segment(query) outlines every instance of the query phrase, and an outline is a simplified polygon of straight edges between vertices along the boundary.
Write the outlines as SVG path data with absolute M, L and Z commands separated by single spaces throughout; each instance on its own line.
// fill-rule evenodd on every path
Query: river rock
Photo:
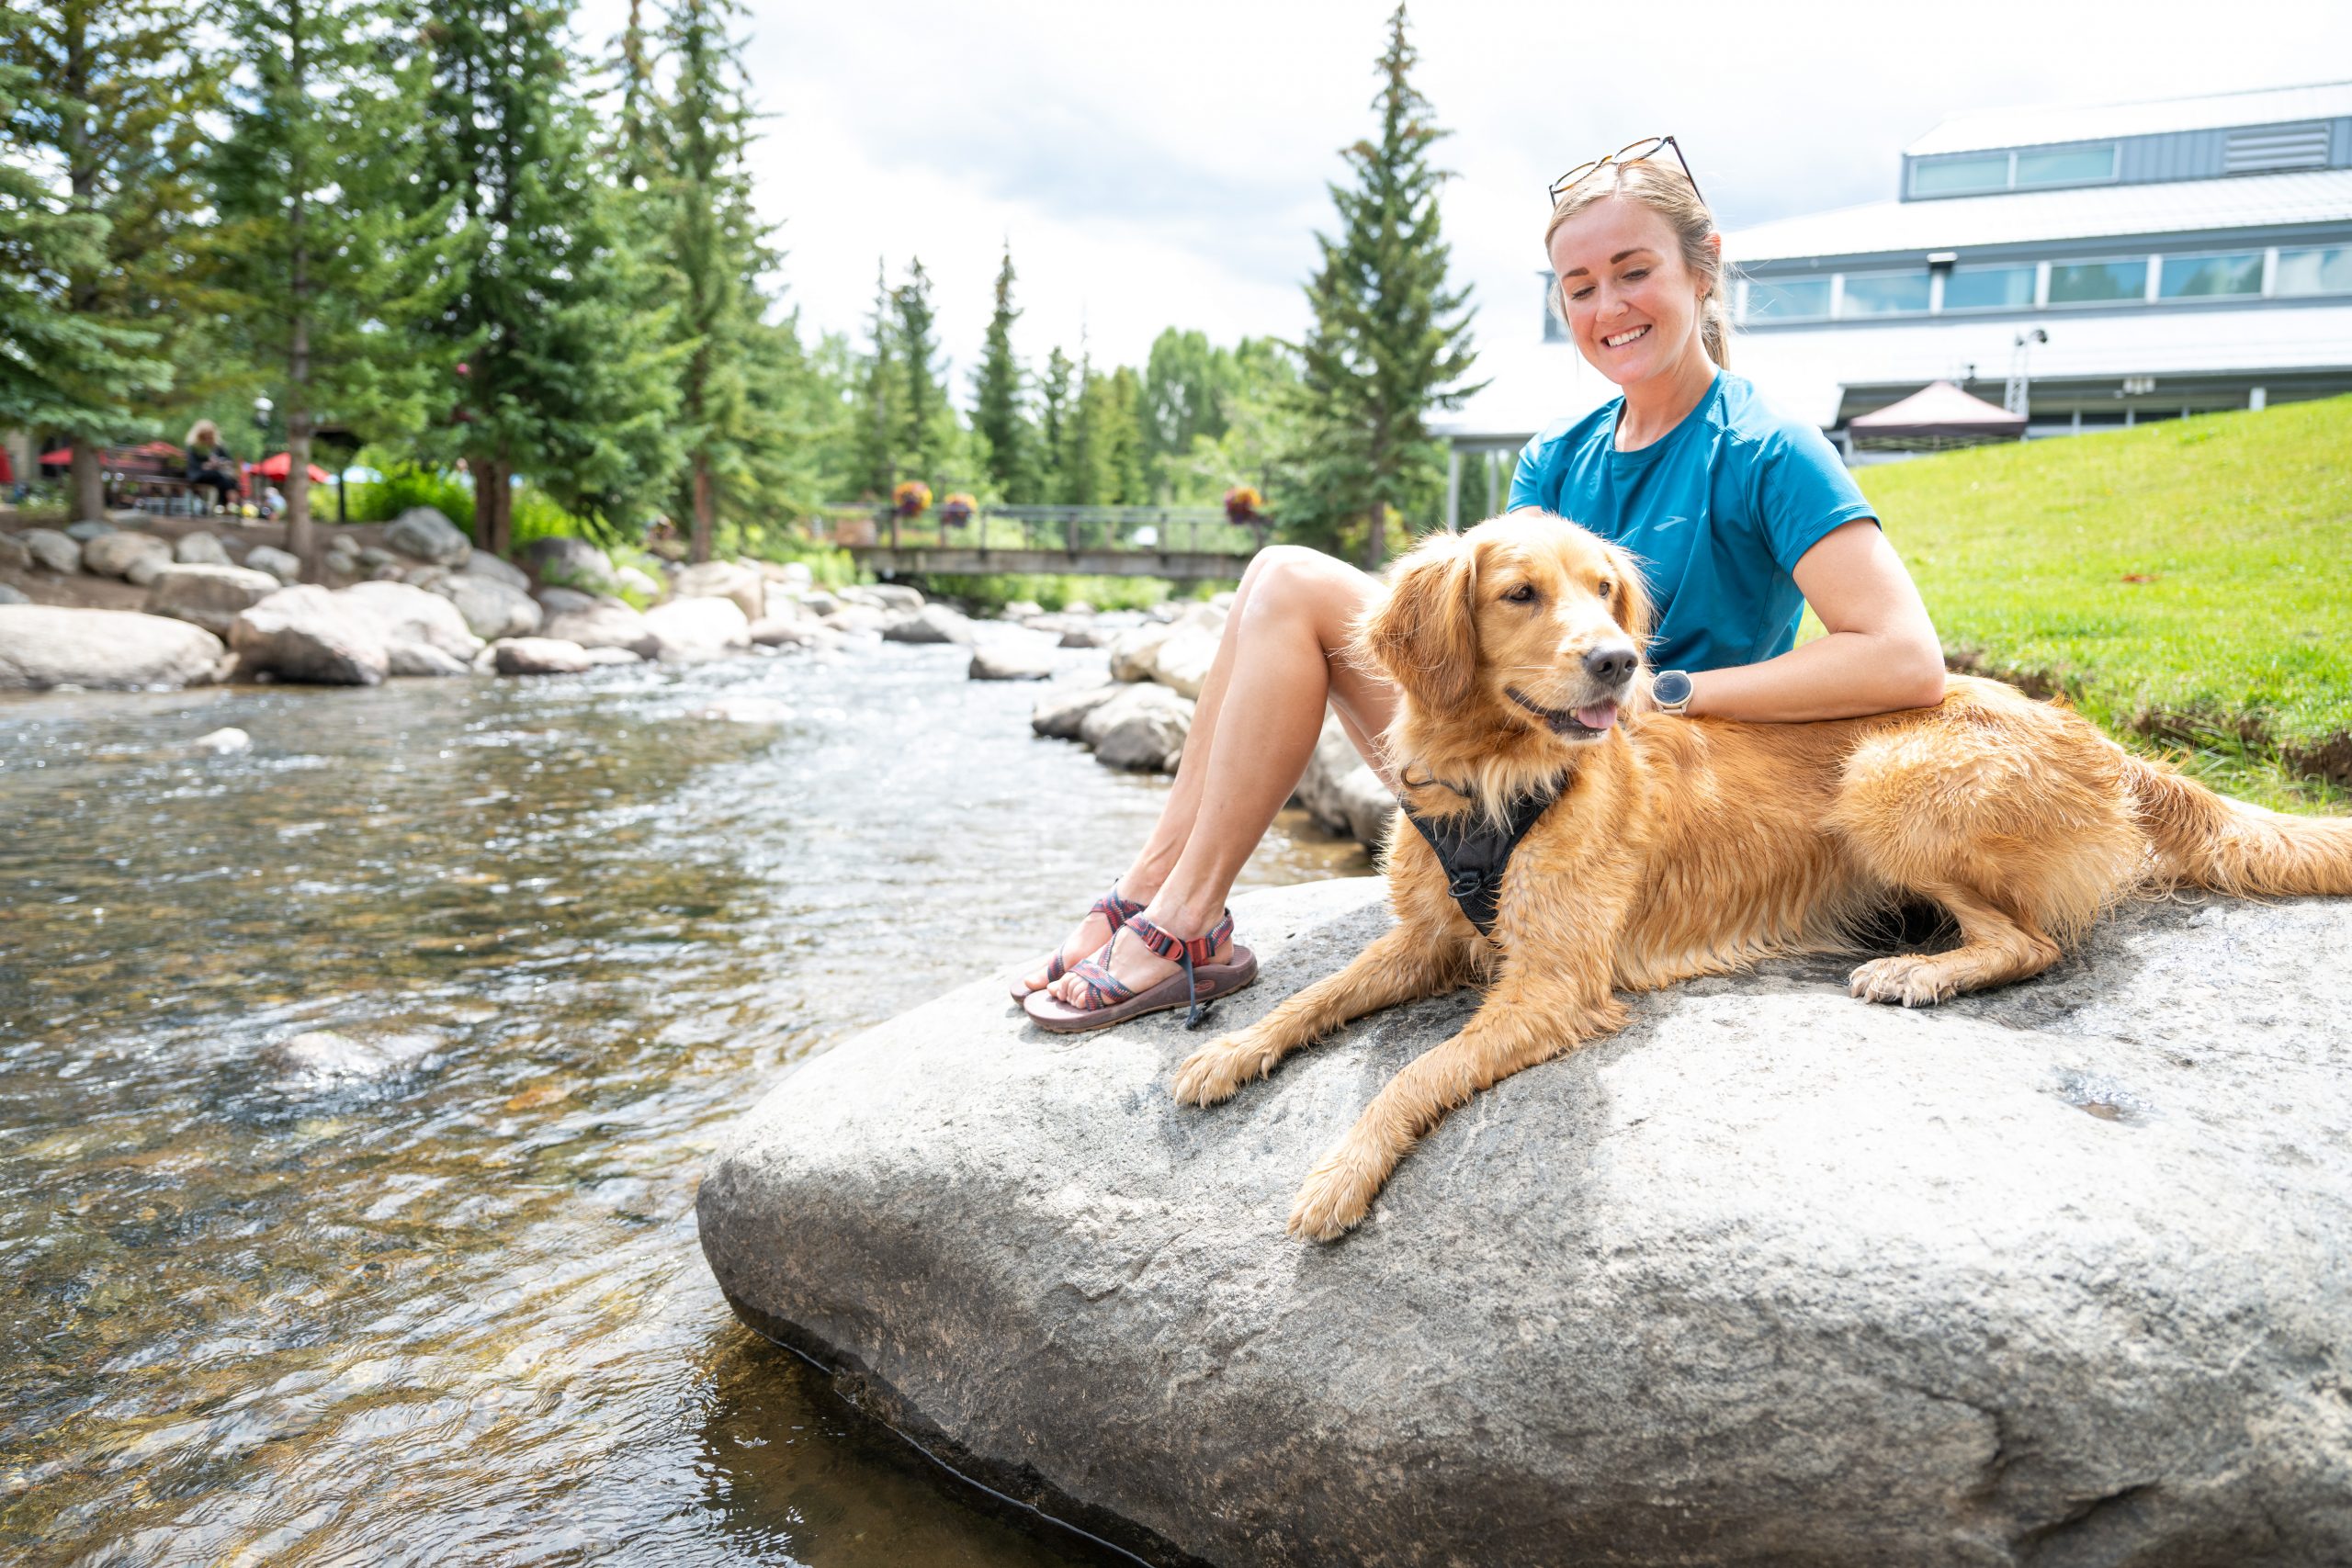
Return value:
M 617 647 L 599 647 L 582 650 L 591 668 L 640 664 L 645 660 L 629 649 Z
M 71 575 L 81 570 L 83 545 L 62 532 L 45 528 L 26 529 L 17 536 L 18 540 L 30 558 L 31 563 L 58 575 Z
M 1080 739 L 1081 724 L 1089 714 L 1129 688 L 1115 682 L 1089 689 L 1057 688 L 1041 695 L 1034 705 L 1031 721 L 1034 732 L 1042 737 L 1067 739 Z
M 225 727 L 207 733 L 190 743 L 189 750 L 198 754 L 211 756 L 223 756 L 240 753 L 250 750 L 252 742 L 248 732 L 240 728 Z
M 974 639 L 970 624 L 965 616 L 944 605 L 930 604 L 897 615 L 880 627 L 883 639 L 909 643 L 970 645 Z
M 545 618 L 541 606 L 525 590 L 487 575 L 460 570 L 434 584 L 430 591 L 453 604 L 471 634 L 487 640 L 531 636 L 539 630 Z
M 1150 679 L 1189 698 L 1197 699 L 1218 649 L 1227 616 L 1225 609 L 1205 604 L 1195 605 L 1169 628 L 1168 635 L 1156 645 L 1150 662 Z
M 527 593 L 531 587 L 530 578 L 522 570 L 485 550 L 471 550 L 456 570 L 462 575 L 486 579 Z
M 726 598 L 679 598 L 645 612 L 642 624 L 657 644 L 656 657 L 668 661 L 699 661 L 726 657 L 750 648 L 749 624 L 741 609 L 733 600 Z
M 388 653 L 397 656 L 402 645 L 414 645 L 443 656 L 440 660 L 419 657 L 406 660 L 413 668 L 393 668 L 391 673 L 440 674 L 463 672 L 482 647 L 482 640 L 471 632 L 457 607 L 447 599 L 404 583 L 370 581 L 338 591 L 337 599 L 375 618 L 383 633 Z
M 32 570 L 34 558 L 18 535 L 0 531 L 0 566 L 21 571 Z
M 413 506 L 401 513 L 386 530 L 383 542 L 390 550 L 430 564 L 453 567 L 464 563 L 472 553 L 470 540 L 444 514 L 431 506 Z
M 877 583 L 866 586 L 861 591 L 870 602 L 886 610 L 906 613 L 919 611 L 925 607 L 926 600 L 920 592 L 909 586 L 893 583 Z
M 232 559 L 220 539 L 209 532 L 198 531 L 181 536 L 173 545 L 174 560 L 184 565 L 223 567 L 232 565 Z
M 748 627 L 748 637 L 754 646 L 777 648 L 814 646 L 820 639 L 823 629 L 814 624 L 793 616 L 769 615 Z
M 794 596 L 810 617 L 820 620 L 835 614 L 843 607 L 842 602 L 828 591 L 811 588 Z
M 1623 1031 L 1479 1093 L 1406 1157 L 1363 1227 L 1329 1247 L 1289 1240 L 1283 1223 L 1301 1179 L 1396 1070 L 1458 1029 L 1476 1005 L 1466 991 L 1374 1015 L 1207 1111 L 1173 1104 L 1167 1082 L 1188 1051 L 1339 966 L 1389 924 L 1376 883 L 1351 880 L 1238 896 L 1232 910 L 1264 974 L 1192 1034 L 1168 1015 L 1070 1043 L 1023 1026 L 993 977 L 952 993 L 798 1066 L 721 1144 L 697 1201 L 706 1257 L 743 1318 L 834 1369 L 860 1404 L 986 1481 L 1165 1561 L 1396 1565 L 2314 1564 L 2352 1561 L 2352 1255 L 2346 1016 L 2352 971 L 2310 958 L 2352 945 L 2352 903 L 2133 905 L 2041 979 L 1912 1012 L 1848 998 L 1845 961 L 1784 962 L 1635 999 Z
M 766 581 L 756 570 L 724 561 L 710 561 L 684 568 L 672 581 L 671 591 L 677 599 L 718 598 L 731 601 L 741 610 L 746 625 L 763 619 L 765 614 Z
M 1164 686 L 1152 683 L 1133 683 L 1084 716 L 1080 724 L 1080 739 L 1094 750 L 1097 760 L 1111 767 L 1140 771 L 1174 772 L 1193 715 L 1194 702 Z
M 595 594 L 615 593 L 618 585 L 612 563 L 605 552 L 583 539 L 550 535 L 532 541 L 522 549 L 526 565 L 542 584 L 568 587 Z
M 0 583 L 0 605 L 27 604 L 31 603 L 30 597 L 13 586 L 6 583 Z
M 1088 649 L 1107 648 L 1114 645 L 1119 634 L 1113 628 L 1091 623 L 1080 626 L 1069 626 L 1061 628 L 1057 646 L 1067 649 Z
M 282 680 L 319 684 L 377 685 L 390 671 L 384 632 L 375 616 L 324 587 L 309 584 L 281 588 L 236 617 L 228 640 L 247 675 L 267 674 Z
M 646 625 L 645 615 L 616 600 L 592 600 L 586 608 L 558 611 L 550 608 L 540 633 L 548 637 L 574 642 L 584 649 L 622 648 L 641 660 L 657 657 L 662 644 Z
M 283 584 L 288 585 L 300 581 L 303 566 L 300 558 L 288 551 L 268 546 L 259 546 L 249 551 L 243 564 L 249 570 L 267 572 Z
M 1051 663 L 1042 652 L 1015 647 L 993 645 L 977 649 L 967 666 L 967 678 L 979 681 L 1032 681 L 1050 679 L 1053 671 Z
M 1367 848 L 1377 851 L 1384 847 L 1397 801 L 1359 753 L 1336 716 L 1327 712 L 1322 733 L 1293 798 L 1323 827 L 1352 838 Z
M 81 567 L 90 574 L 126 579 L 141 560 L 153 561 L 157 571 L 174 559 L 172 543 L 152 535 L 131 531 L 111 529 L 83 546 Z M 154 573 L 147 574 L 151 583 Z
M 309 1031 L 263 1047 L 260 1061 L 277 1074 L 272 1087 L 282 1092 L 294 1094 L 337 1089 L 386 1077 L 424 1064 L 440 1045 L 438 1037 L 422 1033 L 393 1033 L 362 1039 L 332 1031 Z
M 578 643 L 542 637 L 523 637 L 502 638 L 492 646 L 491 653 L 496 673 L 514 676 L 581 673 L 592 666 L 586 651 Z
M 1021 600 L 1005 603 L 1001 612 L 1001 617 L 1007 620 L 1024 624 L 1031 619 L 1045 614 L 1043 606 L 1035 601 Z
M 601 604 L 618 604 L 628 607 L 623 602 L 614 598 L 603 598 L 576 590 L 555 586 L 541 586 L 531 591 L 531 595 L 542 607 L 544 614 L 548 617 L 592 609 Z
M 894 623 L 890 613 L 862 604 L 845 604 L 837 610 L 822 617 L 819 623 L 820 626 L 846 636 L 879 637 L 885 628 Z
M 78 521 L 71 524 L 62 531 L 70 537 L 86 547 L 90 542 L 117 531 L 115 525 L 109 522 L 92 519 Z
M 148 615 L 175 617 L 198 626 L 223 637 L 239 614 L 282 589 L 283 584 L 268 573 L 226 565 L 176 565 L 163 570 L 154 577 L 143 606 Z
M 1172 632 L 1172 625 L 1153 623 L 1133 628 L 1122 634 L 1111 644 L 1109 659 L 1113 679 L 1123 682 L 1144 682 L 1151 679 L 1153 665 L 1159 648 Z
M 615 577 L 617 592 L 623 594 L 633 594 L 649 602 L 656 601 L 663 596 L 663 584 L 644 571 L 633 566 L 623 566 L 616 569 Z
M 219 637 L 184 620 L 130 612 L 20 604 L 0 605 L 0 690 L 43 690 L 64 684 L 91 689 L 172 689 L 212 681 L 223 660 L 224 648 Z

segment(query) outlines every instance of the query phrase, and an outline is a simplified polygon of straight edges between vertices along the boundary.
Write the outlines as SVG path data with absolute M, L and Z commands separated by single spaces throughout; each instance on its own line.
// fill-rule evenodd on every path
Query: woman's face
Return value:
M 1573 339 L 1583 357 L 1612 383 L 1624 387 L 1682 368 L 1690 355 L 1704 355 L 1699 333 L 1702 284 L 1684 261 L 1673 230 L 1665 218 L 1642 203 L 1612 196 L 1593 203 L 1557 229 L 1548 247 Z

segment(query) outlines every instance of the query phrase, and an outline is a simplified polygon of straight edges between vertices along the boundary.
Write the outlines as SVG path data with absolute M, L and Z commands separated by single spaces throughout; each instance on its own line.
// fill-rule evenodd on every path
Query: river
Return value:
M 884 645 L 806 656 L 541 681 L 404 681 L 369 691 L 250 687 L 152 695 L 54 694 L 0 702 L 0 1555 L 43 1565 L 586 1562 L 1028 1565 L 1099 1560 L 993 1514 L 733 1320 L 701 1262 L 692 1217 L 695 1183 L 718 1133 L 795 1061 L 965 980 L 1042 952 L 1141 839 L 1165 783 L 1110 773 L 1073 745 L 1029 736 L 1033 686 L 966 682 L 963 649 Z M 1365 872 L 1363 855 L 1286 815 L 1247 870 L 1245 886 Z M 287 1054 L 288 1038 L 326 1029 L 363 1043 L 369 1072 Z M 226 725 L 250 733 L 250 750 L 204 757 L 189 743 Z M 1102 667 L 1101 652 L 1057 652 L 1065 681 Z

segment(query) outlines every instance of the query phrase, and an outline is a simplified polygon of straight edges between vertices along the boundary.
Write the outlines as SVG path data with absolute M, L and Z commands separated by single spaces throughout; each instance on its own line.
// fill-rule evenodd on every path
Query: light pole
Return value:
M 2037 327 L 2028 332 L 2018 333 L 2014 340 L 2012 360 L 2005 390 L 2004 406 L 2007 412 L 2021 418 L 2029 416 L 2029 392 L 2028 355 L 2032 344 L 2048 343 L 2046 330 Z

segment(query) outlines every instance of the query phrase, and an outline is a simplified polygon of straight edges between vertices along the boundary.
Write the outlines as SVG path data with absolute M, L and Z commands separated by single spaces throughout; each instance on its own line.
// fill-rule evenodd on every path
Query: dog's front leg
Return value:
M 1582 974 L 1554 969 L 1537 976 L 1511 964 L 1463 1032 L 1426 1052 L 1391 1079 L 1348 1133 L 1315 1168 L 1295 1200 L 1287 1224 L 1292 1235 L 1330 1241 L 1359 1223 L 1403 1156 L 1451 1110 L 1503 1078 L 1623 1025 L 1626 1010 L 1609 990 L 1606 966 L 1588 962 Z
M 1266 1076 L 1284 1055 L 1318 1039 L 1342 1024 L 1371 1012 L 1454 988 L 1468 977 L 1467 944 L 1408 922 L 1391 928 L 1340 971 L 1305 988 L 1252 1025 L 1196 1050 L 1180 1065 L 1171 1088 L 1178 1102 L 1208 1106 L 1230 1098 L 1243 1083 Z

